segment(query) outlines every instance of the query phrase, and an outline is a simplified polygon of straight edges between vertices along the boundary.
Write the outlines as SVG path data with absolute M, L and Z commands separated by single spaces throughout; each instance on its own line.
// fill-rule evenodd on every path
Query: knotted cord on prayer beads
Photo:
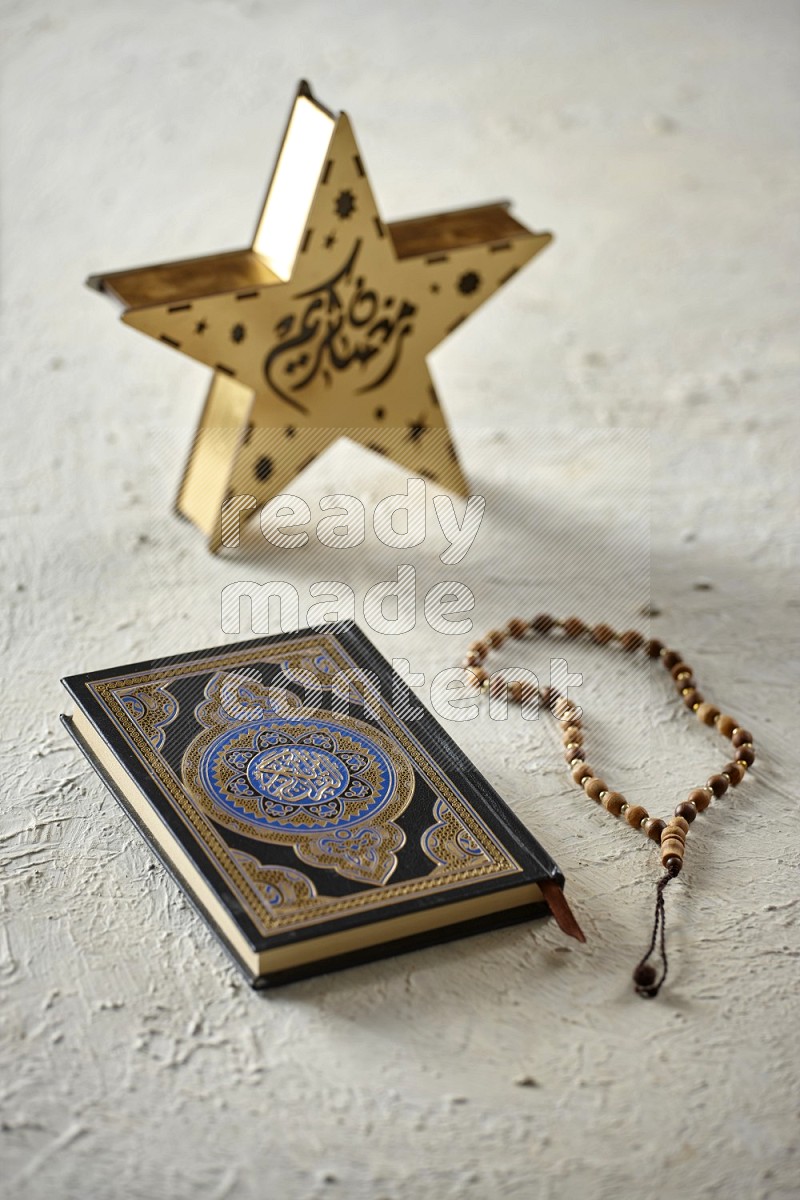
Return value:
M 515 617 L 503 630 L 494 629 L 470 646 L 462 664 L 470 673 L 472 684 L 481 691 L 506 696 L 516 703 L 530 703 L 537 693 L 562 726 L 564 756 L 575 782 L 589 798 L 601 804 L 612 816 L 621 817 L 632 827 L 641 830 L 661 848 L 661 862 L 666 872 L 658 884 L 655 917 L 650 945 L 633 973 L 635 989 L 642 997 L 656 997 L 667 975 L 664 893 L 667 884 L 682 870 L 687 835 L 695 818 L 731 787 L 738 786 L 755 759 L 752 734 L 703 698 L 696 685 L 692 670 L 679 653 L 666 647 L 657 639 L 647 639 L 635 629 L 617 633 L 605 623 L 590 628 L 574 616 L 561 621 L 542 613 L 529 622 Z M 714 727 L 732 743 L 731 759 L 701 787 L 694 787 L 667 820 L 651 816 L 643 806 L 629 803 L 621 793 L 609 789 L 584 758 L 582 719 L 577 706 L 551 688 L 539 689 L 529 681 L 509 680 L 497 675 L 491 677 L 482 666 L 491 650 L 499 648 L 508 639 L 520 640 L 530 633 L 545 635 L 559 629 L 569 640 L 584 636 L 601 645 L 617 642 L 623 652 L 632 653 L 641 650 L 651 659 L 659 659 L 672 678 L 682 702 L 707 726 Z M 661 967 L 658 972 L 649 960 L 658 951 Z

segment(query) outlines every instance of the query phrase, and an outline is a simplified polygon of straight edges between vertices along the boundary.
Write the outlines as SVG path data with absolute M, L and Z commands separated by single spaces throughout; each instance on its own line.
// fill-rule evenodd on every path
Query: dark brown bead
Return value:
M 488 632 L 485 638 L 491 648 L 499 648 L 505 641 L 506 636 L 504 632 L 500 630 L 495 629 Z
M 678 874 L 682 871 L 683 862 L 681 858 L 675 855 L 670 855 L 663 861 L 663 865 L 668 872 L 673 876 Z
M 680 661 L 672 667 L 670 672 L 673 679 L 677 681 L 678 676 L 683 675 L 690 679 L 692 673 L 692 669 L 687 663 Z
M 556 689 L 550 687 L 546 687 L 541 690 L 541 699 L 543 704 L 547 708 L 553 709 L 559 697 Z
M 683 696 L 683 701 L 688 708 L 693 709 L 695 705 L 699 705 L 703 703 L 703 695 L 696 689 L 692 687 L 687 694 Z
M 574 748 L 565 749 L 564 754 L 564 758 L 567 763 L 570 764 L 577 759 L 583 762 L 583 750 L 579 747 L 572 747 Z
M 675 679 L 676 690 L 682 695 L 685 689 L 696 690 L 696 681 L 690 676 L 683 675 L 679 678 Z
M 586 626 L 578 617 L 569 617 L 563 623 L 564 632 L 568 637 L 573 638 L 577 637 L 586 632 Z
M 648 656 L 652 658 L 658 658 L 663 648 L 663 643 L 657 639 L 650 639 L 646 644 L 645 649 Z
M 657 976 L 656 970 L 651 964 L 645 963 L 641 963 L 635 969 L 633 973 L 633 980 L 637 988 L 642 990 L 648 992 L 654 987 Z
M 658 818 L 651 818 L 646 827 L 647 836 L 657 844 L 660 844 L 661 834 L 666 826 L 666 822 Z
M 731 740 L 734 747 L 741 745 L 753 743 L 753 736 L 749 731 L 739 728 L 732 736 Z
M 731 786 L 737 786 L 745 776 L 745 769 L 736 762 L 732 761 L 723 766 L 722 773 L 729 777 Z
M 620 634 L 618 639 L 623 650 L 630 652 L 637 650 L 642 644 L 644 640 L 642 634 L 635 630 L 628 630 Z
M 681 816 L 691 824 L 696 818 L 698 810 L 693 802 L 686 800 L 678 804 L 675 808 L 674 812 L 676 816 Z
M 662 661 L 665 667 L 670 670 L 681 661 L 682 656 L 676 650 L 668 650 L 662 654 Z
M 509 684 L 509 695 L 512 702 L 518 704 L 522 702 L 523 686 L 522 681 L 512 680 Z
M 712 726 L 717 718 L 720 714 L 719 709 L 710 703 L 706 702 L 701 704 L 696 713 L 698 720 L 702 723 L 708 726 Z
M 552 629 L 555 622 L 553 617 L 548 614 L 541 613 L 536 616 L 531 623 L 531 628 L 536 632 L 542 634 L 546 634 Z
M 730 738 L 733 734 L 735 729 L 737 728 L 735 719 L 727 714 L 722 714 L 717 722 L 717 727 L 722 736 Z
M 708 788 L 698 788 L 691 791 L 688 797 L 688 802 L 692 803 L 698 812 L 702 812 L 707 809 L 711 801 L 711 790 Z
M 508 635 L 515 639 L 521 639 L 525 634 L 528 627 L 527 623 L 523 619 L 515 618 L 508 622 Z
M 595 801 L 600 801 L 600 793 L 608 791 L 606 784 L 600 779 L 596 778 L 592 778 L 584 782 L 584 791 L 589 798 Z
M 723 774 L 715 774 L 708 779 L 707 784 L 716 798 L 720 797 L 728 790 L 729 782 Z
M 586 763 L 582 762 L 582 763 L 574 767 L 572 771 L 572 777 L 575 783 L 582 786 L 585 779 L 593 777 L 593 771 Z
M 614 630 L 606 624 L 600 624 L 591 629 L 591 638 L 598 644 L 603 645 L 609 643 L 615 636 Z
M 737 747 L 735 753 L 737 762 L 743 762 L 748 766 L 752 765 L 755 760 L 755 754 L 752 747 L 744 744 Z

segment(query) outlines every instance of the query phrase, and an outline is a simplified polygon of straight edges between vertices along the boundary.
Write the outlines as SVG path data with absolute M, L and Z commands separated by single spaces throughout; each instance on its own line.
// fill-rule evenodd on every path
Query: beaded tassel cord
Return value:
M 740 783 L 755 759 L 752 735 L 729 716 L 704 699 L 697 689 L 691 668 L 683 660 L 681 654 L 633 630 L 617 633 L 604 623 L 590 628 L 574 616 L 561 621 L 542 613 L 530 621 L 515 618 L 502 630 L 491 630 L 483 639 L 472 643 L 461 665 L 470 671 L 472 684 L 482 692 L 508 696 L 514 703 L 531 703 L 537 693 L 561 725 L 565 759 L 575 782 L 591 800 L 600 803 L 612 816 L 624 818 L 628 825 L 643 832 L 660 847 L 664 875 L 658 884 L 655 917 L 649 947 L 633 973 L 634 988 L 641 997 L 656 997 L 667 975 L 664 891 L 668 883 L 680 873 L 683 864 L 687 834 L 693 821 L 712 801 Z M 703 786 L 693 788 L 667 821 L 650 815 L 643 806 L 629 803 L 623 795 L 608 788 L 584 759 L 582 718 L 575 704 L 551 688 L 538 690 L 533 683 L 506 679 L 498 675 L 490 677 L 483 665 L 490 651 L 498 648 L 508 639 L 520 639 L 532 632 L 544 635 L 558 629 L 568 640 L 586 636 L 601 646 L 616 642 L 623 652 L 631 653 L 642 650 L 647 657 L 659 660 L 671 676 L 681 700 L 703 724 L 714 728 L 732 743 L 732 756 L 719 773 L 712 774 Z M 649 960 L 656 953 L 661 961 L 659 970 Z

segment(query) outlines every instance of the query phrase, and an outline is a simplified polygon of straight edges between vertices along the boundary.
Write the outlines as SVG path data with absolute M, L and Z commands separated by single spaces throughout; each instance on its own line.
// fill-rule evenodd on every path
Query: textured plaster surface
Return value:
M 798 9 L 794 3 L 408 3 L 5 1 L 2 14 L 3 660 L 0 977 L 0 1191 L 22 1198 L 427 1197 L 788 1197 L 797 1195 L 798 951 L 797 691 L 798 87 Z M 416 567 L 420 592 L 448 577 L 473 588 L 477 629 L 544 609 L 651 629 L 685 652 L 707 694 L 754 730 L 762 753 L 748 781 L 695 823 L 684 876 L 667 893 L 672 955 L 669 988 L 652 1004 L 632 995 L 629 974 L 647 939 L 658 866 L 653 848 L 580 796 L 566 775 L 552 727 L 483 719 L 451 727 L 482 769 L 563 866 L 588 945 L 568 942 L 549 921 L 516 928 L 253 996 L 75 751 L 59 725 L 59 675 L 221 642 L 220 590 L 237 579 L 293 581 L 305 609 L 312 580 L 347 579 L 359 597 L 405 560 Z M 432 508 L 425 544 L 410 552 L 368 542 L 353 550 L 268 550 L 256 530 L 237 558 L 215 560 L 169 509 L 206 383 L 205 370 L 118 325 L 107 302 L 80 287 L 87 273 L 235 246 L 248 239 L 295 82 L 304 73 L 327 103 L 350 111 L 384 212 L 388 218 L 511 195 L 523 220 L 556 231 L 558 241 L 434 355 L 432 367 L 475 491 L 488 500 L 482 530 L 462 563 L 446 568 Z M 613 784 L 661 814 L 724 760 L 724 745 L 677 706 L 665 681 L 643 664 L 575 648 L 592 760 Z M 296 484 L 316 515 L 321 495 L 352 490 L 368 507 L 405 484 L 391 464 L 340 444 Z M 459 659 L 465 640 L 433 633 L 420 608 L 413 631 L 375 641 L 428 676 Z M 526 644 L 503 658 L 544 674 L 556 643 Z

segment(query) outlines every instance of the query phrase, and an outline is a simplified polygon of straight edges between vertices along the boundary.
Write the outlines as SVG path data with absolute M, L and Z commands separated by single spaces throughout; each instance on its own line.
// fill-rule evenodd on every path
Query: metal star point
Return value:
M 348 117 L 325 109 L 303 82 L 299 88 L 255 235 L 247 249 L 91 277 L 87 283 L 122 304 L 122 321 L 210 367 L 214 374 L 177 501 L 177 509 L 206 533 L 212 551 L 221 545 L 221 512 L 227 496 L 254 495 L 259 506 L 287 489 L 290 480 L 342 435 L 376 450 L 375 431 L 380 428 L 380 452 L 407 469 L 459 494 L 468 491 L 426 363 L 426 355 L 550 241 L 551 234 L 530 232 L 500 203 L 387 223 L 380 216 Z

